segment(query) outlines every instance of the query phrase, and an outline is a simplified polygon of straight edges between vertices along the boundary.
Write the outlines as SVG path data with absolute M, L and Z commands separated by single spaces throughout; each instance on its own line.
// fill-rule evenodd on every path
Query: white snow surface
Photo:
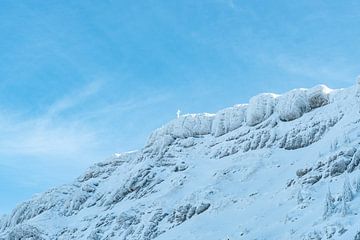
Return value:
M 144 148 L 133 152 L 117 154 L 105 161 L 95 165 L 71 183 L 52 189 L 21 204 L 6 216 L 0 217 L 0 239 L 72 239 L 185 240 L 243 240 L 285 240 L 289 239 L 310 240 L 333 239 L 360 240 L 360 211 L 360 109 L 357 85 L 346 89 L 333 90 L 321 85 L 310 89 L 296 89 L 284 94 L 261 94 L 251 99 L 249 104 L 236 105 L 213 114 L 191 114 L 183 115 L 153 132 Z

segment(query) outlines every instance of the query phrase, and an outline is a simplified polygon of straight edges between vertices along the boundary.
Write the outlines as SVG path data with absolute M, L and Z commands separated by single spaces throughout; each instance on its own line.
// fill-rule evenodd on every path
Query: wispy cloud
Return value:
M 49 106 L 46 112 L 38 116 L 26 117 L 20 113 L 8 112 L 0 112 L 0 154 L 23 156 L 54 157 L 66 159 L 72 159 L 80 155 L 92 153 L 101 154 L 101 149 L 108 147 L 104 145 L 112 141 L 104 138 L 104 133 L 111 131 L 111 126 L 106 126 L 106 122 L 113 122 L 126 112 L 135 111 L 167 100 L 170 96 L 169 94 L 157 93 L 149 93 L 145 96 L 136 96 L 136 98 L 125 101 L 104 104 L 84 110 L 79 110 L 74 108 L 87 104 L 91 105 L 92 98 L 97 98 L 99 93 L 104 94 L 102 91 L 103 81 L 93 81 L 76 91 L 66 95 Z M 68 117 L 65 113 L 71 109 L 76 109 Z
M 72 124 L 64 124 L 56 126 L 48 123 L 44 125 L 42 119 L 38 119 L 36 120 L 32 120 L 21 123 L 17 123 L 12 119 L 13 124 L 9 125 L 10 124 L 5 125 L 5 130 L 0 131 L 3 137 L 0 141 L 1 148 L 0 152 L 4 154 L 31 155 L 60 156 L 78 153 L 90 147 L 94 147 L 96 144 L 96 137 L 85 129 L 79 129 L 79 126 L 75 126 Z
M 106 116 L 108 114 L 117 115 L 130 111 L 143 108 L 152 105 L 168 100 L 171 96 L 169 93 L 154 93 L 154 92 L 147 96 L 142 96 L 138 98 L 134 99 L 130 99 L 124 102 L 116 102 L 91 111 L 85 112 L 87 113 L 82 113 L 79 117 L 80 119 L 85 120 L 95 118 L 102 116 Z
M 91 82 L 78 91 L 75 92 L 57 101 L 49 107 L 47 114 L 47 116 L 50 116 L 58 114 L 79 104 L 84 101 L 89 97 L 97 93 L 101 89 L 103 82 L 99 80 L 98 80 Z
M 72 121 L 64 120 L 58 117 L 61 113 L 81 103 L 91 96 L 99 91 L 102 85 L 98 80 L 87 85 L 83 88 L 60 99 L 50 106 L 46 112 L 39 116 L 25 117 L 20 114 L 22 113 L 0 112 L 0 153 L 5 154 L 30 155 L 38 155 L 47 156 L 51 155 L 58 156 L 78 153 L 87 149 L 94 147 L 98 144 L 95 134 L 91 129 L 77 121 Z

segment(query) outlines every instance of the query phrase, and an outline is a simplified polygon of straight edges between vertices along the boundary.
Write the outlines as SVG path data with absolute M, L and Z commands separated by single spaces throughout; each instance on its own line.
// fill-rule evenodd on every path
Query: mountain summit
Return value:
M 269 93 L 260 94 L 250 99 L 249 104 L 242 104 L 221 110 L 215 114 L 191 114 L 181 115 L 152 133 L 145 147 L 139 151 L 117 154 L 105 161 L 95 165 L 72 183 L 52 189 L 21 204 L 8 215 L 0 218 L 0 239 L 64 239 L 68 239 L 185 240 L 239 240 L 264 239 L 268 240 L 293 239 L 307 240 L 332 239 L 360 240 L 360 170 L 360 82 L 355 86 L 345 89 L 332 90 L 323 85 L 308 89 L 296 89 L 280 95 Z

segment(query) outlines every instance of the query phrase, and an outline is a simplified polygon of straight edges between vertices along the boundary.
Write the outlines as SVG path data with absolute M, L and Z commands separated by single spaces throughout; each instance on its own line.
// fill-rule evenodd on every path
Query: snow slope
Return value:
M 262 239 L 270 240 L 293 239 L 309 240 L 314 239 L 360 239 L 360 173 L 359 169 L 360 159 L 360 89 L 357 85 L 346 89 L 332 90 L 322 85 L 309 89 L 296 89 L 281 95 L 266 93 L 253 97 L 248 104 L 242 104 L 222 110 L 215 114 L 191 114 L 181 116 L 153 132 L 144 148 L 135 152 L 116 154 L 111 158 L 95 165 L 72 183 L 52 189 L 21 204 L 8 215 L 0 218 L 0 239 L 119 239 L 160 240 L 185 239 L 189 240 Z

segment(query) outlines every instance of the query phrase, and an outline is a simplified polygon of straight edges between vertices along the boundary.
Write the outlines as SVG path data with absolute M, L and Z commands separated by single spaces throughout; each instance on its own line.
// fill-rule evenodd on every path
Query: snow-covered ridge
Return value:
M 221 136 L 245 125 L 253 127 L 263 122 L 273 115 L 276 114 L 281 121 L 292 121 L 301 117 L 306 113 L 314 109 L 321 107 L 330 103 L 330 95 L 333 90 L 330 89 L 324 85 L 319 85 L 309 89 L 295 89 L 281 95 L 270 93 L 266 93 L 260 94 L 251 98 L 249 104 L 241 104 L 221 110 L 215 114 L 204 113 L 200 114 L 189 114 L 183 115 L 171 121 L 160 128 L 155 130 L 151 135 L 147 143 L 147 147 L 152 147 L 156 149 L 160 149 L 164 146 L 169 145 L 179 138 L 184 139 L 189 137 L 193 137 L 211 134 L 217 137 Z
M 150 136 L 147 144 L 148 146 L 156 144 L 160 141 L 160 145 L 168 145 L 172 143 L 175 139 L 180 138 L 185 138 L 209 134 L 211 132 L 212 122 L 215 116 L 214 114 L 209 114 L 205 113 L 203 114 L 189 114 L 181 116 L 178 118 L 169 122 L 169 123 L 158 129 L 153 132 Z

